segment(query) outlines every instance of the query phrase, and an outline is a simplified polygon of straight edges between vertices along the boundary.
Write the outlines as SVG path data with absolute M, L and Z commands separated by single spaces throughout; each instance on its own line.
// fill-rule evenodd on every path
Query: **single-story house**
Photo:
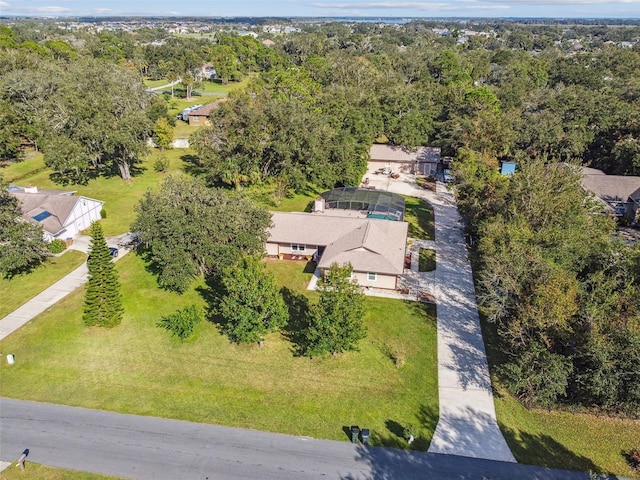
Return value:
M 428 176 L 437 174 L 438 166 L 441 162 L 441 149 L 437 147 L 420 147 L 413 149 L 405 147 L 385 144 L 373 144 L 370 149 L 370 158 L 368 166 L 369 170 L 374 171 L 380 169 L 390 169 L 394 171 Z
M 72 238 L 89 227 L 91 223 L 100 219 L 104 202 L 82 196 L 75 196 L 75 191 L 49 190 L 40 190 L 36 187 L 25 187 L 11 186 L 8 191 L 19 200 L 22 219 L 43 227 L 44 239 L 49 242 L 55 239 L 67 239 Z
M 600 170 L 585 167 L 581 169 L 583 174 L 582 182 L 582 186 L 585 190 L 593 193 L 606 207 L 606 211 L 618 217 L 626 217 L 631 221 L 635 220 L 638 209 L 640 209 L 640 176 L 631 176 L 607 175 Z
M 220 105 L 223 100 L 217 100 L 217 101 L 207 104 L 199 108 L 192 110 L 188 112 L 188 123 L 193 126 L 210 125 L 209 116 L 213 110 L 217 109 Z
M 350 263 L 353 268 L 353 277 L 360 286 L 393 289 L 397 288 L 398 278 L 404 271 L 404 264 L 408 226 L 406 222 L 377 219 L 335 216 L 318 213 L 294 213 L 272 212 L 272 226 L 268 231 L 269 236 L 265 248 L 268 256 L 292 259 L 316 259 L 318 268 L 324 271 L 334 263 L 343 264 Z

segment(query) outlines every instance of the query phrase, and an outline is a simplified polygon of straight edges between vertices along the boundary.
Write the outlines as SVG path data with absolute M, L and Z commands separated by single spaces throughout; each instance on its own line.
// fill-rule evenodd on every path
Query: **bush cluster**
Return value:
M 56 254 L 62 253 L 67 247 L 66 243 L 63 240 L 59 239 L 54 239 L 53 241 L 48 244 L 48 248 L 51 253 Z

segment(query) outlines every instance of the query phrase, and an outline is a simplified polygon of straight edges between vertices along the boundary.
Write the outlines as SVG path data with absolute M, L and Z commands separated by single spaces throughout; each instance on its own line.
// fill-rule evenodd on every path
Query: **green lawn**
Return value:
M 0 303 L 0 319 L 4 317 L 38 294 L 64 276 L 72 271 L 83 263 L 86 259 L 86 254 L 77 251 L 67 250 L 62 256 L 49 258 L 45 262 L 30 273 L 16 276 L 11 279 L 0 278 L 0 297 L 2 300 Z
M 174 139 L 181 138 L 189 138 L 190 134 L 197 130 L 201 126 L 193 126 L 188 123 L 181 120 L 176 120 L 176 125 L 174 128 L 174 136 L 173 134 Z
M 21 162 L 15 163 L 10 163 L 0 166 L 0 174 L 2 174 L 7 182 L 11 184 L 20 182 L 24 179 L 32 176 L 48 168 L 44 164 L 42 153 L 29 152 L 29 158 Z
M 640 473 L 632 470 L 621 453 L 640 446 L 640 421 L 625 420 L 601 416 L 564 412 L 551 412 L 543 410 L 527 410 L 515 399 L 502 389 L 495 401 L 499 424 L 512 451 L 518 462 L 560 468 L 608 473 L 631 478 L 640 478 Z
M 42 155 L 38 154 L 32 158 L 19 163 L 3 167 L 0 171 L 7 179 L 12 179 L 22 175 L 22 179 L 14 183 L 23 186 L 31 184 L 43 189 L 65 189 L 77 191 L 77 194 L 104 201 L 104 206 L 107 216 L 102 222 L 106 236 L 120 234 L 126 232 L 135 218 L 134 207 L 147 189 L 156 187 L 166 173 L 155 172 L 153 166 L 159 153 L 158 149 L 152 149 L 151 155 L 143 160 L 133 178 L 129 181 L 122 181 L 119 176 L 101 177 L 90 180 L 87 185 L 73 185 L 61 186 L 52 182 L 49 176 L 50 170 L 45 167 Z M 169 172 L 180 172 L 187 169 L 191 166 L 180 158 L 195 153 L 188 149 L 174 149 L 164 152 L 170 160 Z M 25 171 L 34 173 L 24 176 Z
M 157 80 L 153 80 L 145 79 L 144 81 L 144 85 L 148 88 L 154 88 L 166 85 L 170 83 L 168 80 L 164 79 Z
M 223 84 L 218 81 L 204 81 L 202 85 L 193 89 L 194 93 L 193 98 L 198 103 L 204 103 L 203 99 L 208 99 L 214 96 L 219 97 L 225 96 L 234 91 L 240 90 L 246 87 L 249 81 L 249 77 L 248 77 L 239 82 L 231 82 L 227 84 Z M 182 84 L 178 84 L 174 86 L 174 97 L 180 97 L 183 101 L 186 94 L 186 90 Z M 164 81 L 158 85 L 149 85 L 146 81 L 145 84 L 150 88 L 170 83 L 168 81 Z M 167 87 L 157 91 L 161 92 L 170 92 L 172 87 Z M 199 95 L 200 92 L 204 93 L 206 95 Z M 215 95 L 207 95 L 209 94 L 217 94 Z
M 310 212 L 314 201 L 324 190 L 317 187 L 311 184 L 308 184 L 305 191 L 301 193 L 295 193 L 289 192 L 289 195 L 280 198 L 276 201 L 274 193 L 275 188 L 273 184 L 266 184 L 264 185 L 258 185 L 247 188 L 247 194 L 252 197 L 255 201 L 264 205 L 271 211 L 294 212 Z
M 219 81 L 203 81 L 203 88 L 196 88 L 196 91 L 201 91 L 209 93 L 222 93 L 227 94 L 233 91 L 240 90 L 244 88 L 248 85 L 249 81 L 249 77 L 247 77 L 239 82 L 231 82 L 227 84 L 223 84 Z
M 114 477 L 95 474 L 45 466 L 33 463 L 27 461 L 25 465 L 25 471 L 15 467 L 15 464 L 10 465 L 7 469 L 0 473 L 0 480 L 22 480 L 26 479 L 49 480 L 116 480 L 120 477 Z
M 405 200 L 405 216 L 404 220 L 409 223 L 409 229 L 408 236 L 412 238 L 427 240 L 435 240 L 435 223 L 433 209 L 424 199 L 414 197 L 404 196 Z
M 436 270 L 436 254 L 435 250 L 429 249 L 419 248 L 419 272 L 428 272 Z
M 640 479 L 640 474 L 633 472 L 626 462 L 622 454 L 640 446 L 640 420 L 617 419 L 601 415 L 595 415 L 534 409 L 527 409 L 502 386 L 494 371 L 492 375 L 492 382 L 496 391 L 495 402 L 497 416 L 501 429 L 512 452 L 520 463 L 567 469 L 610 473 L 621 476 Z M 493 369 L 500 356 L 496 348 L 496 328 L 482 320 L 482 327 L 490 365 Z
M 204 422 L 331 439 L 349 440 L 342 427 L 356 424 L 372 429 L 372 438 L 377 444 L 405 446 L 398 435 L 405 424 L 419 425 L 419 440 L 412 446 L 426 449 L 437 422 L 436 325 L 434 311 L 419 303 L 367 297 L 366 323 L 369 334 L 361 343 L 361 351 L 334 357 L 310 359 L 294 356 L 290 342 L 278 334 L 267 336 L 265 348 L 231 345 L 209 321 L 199 324 L 194 338 L 181 343 L 156 326 L 159 317 L 191 304 L 204 305 L 201 282 L 182 296 L 162 291 L 140 257 L 130 253 L 116 264 L 123 286 L 125 316 L 122 325 L 110 330 L 84 327 L 81 320 L 83 295 L 82 288 L 0 342 L 0 351 L 11 351 L 17 357 L 14 365 L 0 364 L 0 396 L 67 404 L 91 408 Z M 303 263 L 273 261 L 268 265 L 283 281 L 291 282 L 288 301 L 303 306 L 307 300 L 304 280 L 310 278 Z M 404 352 L 406 362 L 399 369 L 389 357 L 390 349 Z

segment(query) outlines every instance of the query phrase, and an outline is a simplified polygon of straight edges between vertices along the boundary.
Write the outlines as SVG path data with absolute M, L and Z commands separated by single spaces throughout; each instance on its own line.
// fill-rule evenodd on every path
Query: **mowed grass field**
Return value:
M 85 327 L 82 322 L 83 289 L 79 289 L 42 315 L 0 342 L 0 351 L 14 353 L 17 362 L 11 366 L 3 362 L 0 368 L 0 396 L 50 402 L 144 415 L 156 416 L 347 441 L 343 426 L 356 425 L 371 428 L 373 441 L 380 445 L 407 446 L 398 436 L 398 426 L 412 424 L 417 427 L 419 440 L 411 447 L 427 449 L 437 417 L 436 328 L 434 311 L 420 304 L 386 299 L 367 298 L 366 324 L 369 333 L 357 352 L 331 357 L 311 359 L 294 355 L 291 343 L 278 333 L 266 337 L 265 347 L 232 345 L 209 321 L 199 324 L 194 337 L 184 342 L 178 341 L 156 325 L 161 316 L 191 304 L 197 304 L 204 310 L 203 283 L 198 284 L 182 296 L 160 290 L 140 255 L 130 254 L 115 263 L 120 274 L 126 312 L 122 325 L 110 330 Z M 275 261 L 268 263 L 281 283 L 285 282 L 298 302 L 310 297 L 304 287 L 311 274 L 305 272 L 305 263 Z M 398 369 L 386 352 L 389 346 L 401 345 L 406 353 L 405 365 Z
M 21 274 L 9 279 L 0 277 L 0 319 L 4 317 L 47 288 L 64 276 L 71 272 L 82 264 L 86 259 L 86 255 L 78 251 L 69 250 L 59 257 L 52 257 L 48 259 L 42 264 L 29 273 Z
M 32 463 L 27 460 L 24 472 L 19 468 L 15 468 L 15 464 L 10 465 L 6 470 L 0 472 L 0 480 L 22 480 L 26 479 L 43 480 L 119 480 L 119 477 L 113 477 L 90 473 L 51 467 Z
M 624 454 L 633 448 L 640 448 L 640 420 L 614 418 L 603 415 L 533 409 L 527 409 L 502 386 L 498 376 L 492 370 L 492 379 L 496 412 L 499 425 L 512 452 L 518 461 L 522 463 L 556 468 L 614 474 L 628 478 L 640 478 L 640 472 L 634 472 L 626 461 Z M 483 318 L 482 327 L 490 365 L 493 369 L 500 359 L 500 355 L 497 349 L 497 333 L 494 325 L 488 324 Z
M 409 227 L 408 236 L 412 238 L 427 240 L 435 240 L 435 219 L 432 206 L 423 199 L 407 196 L 403 196 L 405 200 L 405 213 L 404 220 L 409 223 Z
M 138 165 L 137 171 L 130 181 L 124 181 L 118 176 L 99 177 L 92 179 L 85 185 L 72 185 L 62 186 L 53 182 L 49 176 L 51 172 L 45 165 L 41 154 L 37 154 L 31 158 L 19 163 L 0 168 L 0 172 L 9 183 L 22 186 L 32 185 L 42 189 L 74 190 L 77 194 L 104 201 L 104 208 L 108 216 L 101 221 L 106 236 L 116 235 L 129 231 L 136 214 L 134 208 L 137 203 L 147 189 L 156 187 L 169 172 L 181 174 L 186 164 L 181 157 L 195 154 L 190 149 L 172 149 L 164 152 L 170 163 L 167 172 L 156 172 L 153 166 L 160 152 L 156 149 L 152 149 L 151 154 Z
M 640 472 L 634 472 L 623 455 L 633 448 L 638 448 L 640 441 L 640 421 L 577 413 L 550 411 L 536 409 L 528 410 L 502 388 L 498 388 L 499 395 L 495 396 L 496 412 L 501 429 L 513 454 L 519 462 L 549 467 L 614 474 L 623 477 L 640 479 Z

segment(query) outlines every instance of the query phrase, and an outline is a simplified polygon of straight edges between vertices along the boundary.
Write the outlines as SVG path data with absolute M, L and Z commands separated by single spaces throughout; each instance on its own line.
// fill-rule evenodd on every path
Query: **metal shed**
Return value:
M 325 202 L 325 207 L 329 208 L 349 210 L 366 211 L 368 218 L 392 220 L 395 221 L 403 221 L 405 209 L 405 201 L 403 197 L 397 194 L 384 191 L 356 188 L 357 187 L 343 187 L 324 192 L 321 196 Z

